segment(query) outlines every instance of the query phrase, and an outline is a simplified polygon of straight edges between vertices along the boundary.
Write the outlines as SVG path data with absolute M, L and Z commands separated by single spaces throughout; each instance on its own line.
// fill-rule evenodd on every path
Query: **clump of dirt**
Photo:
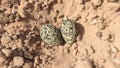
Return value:
M 120 66 L 120 58 L 119 60 L 120 54 L 120 41 L 119 43 L 120 37 L 120 1 L 118 0 L 0 0 L 0 68 L 119 68 Z M 61 29 L 61 25 L 64 19 L 64 17 L 68 17 L 68 19 L 75 21 L 76 27 L 77 36 L 76 41 L 72 44 L 63 43 L 62 45 L 58 45 L 50 46 L 41 40 L 40 34 L 40 30 L 41 26 L 46 23 L 50 23 L 56 27 Z

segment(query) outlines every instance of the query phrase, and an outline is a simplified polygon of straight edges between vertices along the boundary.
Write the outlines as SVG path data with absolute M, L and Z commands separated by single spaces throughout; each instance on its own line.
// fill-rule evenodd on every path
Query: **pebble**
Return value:
M 91 62 L 87 60 L 81 60 L 79 59 L 74 68 L 93 68 L 93 66 Z
M 94 5 L 99 6 L 103 3 L 102 2 L 101 0 L 91 0 Z
M 23 8 L 19 7 L 19 8 L 18 12 L 21 17 L 24 18 L 26 17 L 26 13 Z
M 5 58 L 1 57 L 0 58 L 0 66 L 5 62 Z
M 108 0 L 108 2 L 115 2 L 117 0 Z
M 1 39 L 2 44 L 7 44 L 11 42 L 12 40 L 12 38 L 11 37 L 7 35 L 3 35 Z
M 96 31 L 96 36 L 100 38 L 102 37 L 102 32 L 98 31 L 97 33 Z
M 24 60 L 23 57 L 19 56 L 16 56 L 13 58 L 14 66 L 20 67 L 24 64 Z
M 9 49 L 2 49 L 2 52 L 7 56 L 5 57 L 9 57 L 10 56 L 12 51 Z
M 65 48 L 67 49 L 64 49 L 64 53 L 69 53 L 69 49 Z
M 120 51 L 114 46 L 112 46 L 110 47 L 113 53 L 118 53 Z
M 70 48 L 71 46 L 71 45 L 66 43 L 64 46 L 64 48 Z
M 4 33 L 6 31 L 4 29 L 0 28 L 0 34 Z
M 12 38 L 15 40 L 19 39 L 18 38 L 18 36 L 16 35 L 12 35 Z
M 77 54 L 77 50 L 75 48 L 72 52 L 73 57 L 76 57 Z
M 118 68 L 120 67 L 116 67 L 114 64 L 117 64 L 115 62 L 113 63 L 113 62 L 109 60 L 110 61 L 108 61 L 104 64 L 104 68 Z
M 39 7 L 39 2 L 36 2 L 35 5 L 35 9 L 34 7 L 35 11 L 38 11 L 40 6 Z
M 39 63 L 39 57 L 37 55 L 34 59 L 34 67 L 36 67 Z
M 0 24 L 5 24 L 9 22 L 9 18 L 7 14 L 1 13 L 0 16 Z
M 79 34 L 76 39 L 78 41 L 82 40 L 80 39 L 82 38 L 80 34 Z
M 105 25 L 103 23 L 99 23 L 98 26 L 99 31 L 100 30 L 104 30 L 105 29 Z
M 24 55 L 25 58 L 29 59 L 33 59 L 33 55 L 32 57 L 31 53 L 27 52 L 25 52 Z
M 35 1 L 33 0 L 29 0 L 29 3 L 33 3 Z
M 24 68 L 31 68 L 32 67 L 29 63 L 25 63 L 23 67 Z
M 21 39 L 18 39 L 16 44 L 18 48 L 22 48 L 23 47 L 23 43 Z
M 14 22 L 14 20 L 15 16 L 12 14 L 10 14 L 9 19 L 10 22 Z
M 16 23 L 17 22 L 20 21 L 20 16 L 17 15 L 15 18 Z

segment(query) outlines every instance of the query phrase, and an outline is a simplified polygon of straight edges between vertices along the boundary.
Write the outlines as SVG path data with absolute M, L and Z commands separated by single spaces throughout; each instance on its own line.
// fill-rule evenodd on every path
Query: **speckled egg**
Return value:
M 62 36 L 60 32 L 56 27 L 51 24 L 46 24 L 42 26 L 40 30 L 40 35 L 43 41 L 47 43 L 48 44 L 53 45 L 57 45 L 62 44 L 63 40 L 62 41 Z
M 71 44 L 75 42 L 76 36 L 76 31 L 75 22 L 70 20 L 64 20 L 64 21 L 61 26 L 61 31 L 63 38 L 66 42 L 66 43 Z

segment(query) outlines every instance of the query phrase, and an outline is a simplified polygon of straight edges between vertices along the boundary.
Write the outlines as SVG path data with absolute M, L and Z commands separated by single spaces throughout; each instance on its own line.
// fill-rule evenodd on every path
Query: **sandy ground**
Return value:
M 120 51 L 119 53 L 120 47 L 120 1 L 118 0 L 0 0 L 0 68 L 120 68 Z M 62 21 L 66 15 L 69 19 L 76 21 L 77 34 L 76 41 L 75 43 L 71 45 L 64 43 L 64 45 L 61 45 L 49 46 L 41 40 L 39 33 L 39 30 L 43 23 L 51 23 L 58 28 L 60 28 Z

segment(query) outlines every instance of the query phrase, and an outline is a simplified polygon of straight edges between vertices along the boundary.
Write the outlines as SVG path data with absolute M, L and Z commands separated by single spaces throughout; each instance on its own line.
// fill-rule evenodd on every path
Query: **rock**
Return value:
M 108 2 L 114 2 L 118 0 L 116 0 L 108 0 Z
M 31 68 L 32 67 L 31 64 L 27 63 L 25 63 L 23 67 L 24 68 Z
M 77 53 L 77 50 L 75 48 L 72 52 L 72 56 L 75 57 L 76 57 Z
M 11 37 L 7 35 L 3 35 L 1 39 L 2 44 L 7 44 L 11 42 L 12 40 L 12 38 Z
M 1 13 L 0 16 L 0 24 L 5 24 L 9 22 L 9 18 L 7 14 Z
M 1 13 L 0 16 L 0 24 L 5 24 L 9 22 L 9 18 L 7 14 Z
M 18 36 L 16 35 L 12 35 L 13 40 L 17 40 L 18 38 Z
M 82 38 L 80 34 L 79 34 L 76 39 L 78 41 L 82 40 L 80 39 Z
M 16 44 L 18 48 L 22 48 L 23 47 L 23 43 L 21 39 L 18 39 Z
M 40 7 L 39 4 L 39 2 L 36 2 L 35 5 L 35 9 L 34 7 L 35 11 L 38 11 Z
M 2 52 L 7 56 L 5 57 L 9 57 L 11 54 L 11 50 L 9 49 L 2 49 Z
M 6 31 L 4 29 L 0 28 L 0 34 L 2 34 Z
M 16 23 L 17 22 L 20 21 L 20 16 L 18 14 L 15 18 Z
M 29 59 L 33 59 L 33 57 L 31 53 L 27 52 L 25 52 L 24 55 L 25 58 Z
M 33 3 L 33 0 L 29 0 L 29 3 Z
M 104 68 L 118 68 L 116 67 L 115 66 L 112 62 L 113 61 L 107 61 L 104 66 Z
M 112 52 L 114 53 L 118 53 L 120 51 L 114 46 L 112 46 L 110 47 Z
M 96 31 L 96 36 L 100 38 L 102 37 L 102 32 L 98 31 L 97 33 Z
M 40 60 L 39 62 L 39 57 L 37 55 L 34 59 L 34 67 L 35 67 L 39 64 Z
M 75 68 L 93 68 L 93 67 L 90 61 L 86 60 L 81 60 L 79 59 L 75 66 Z
M 0 56 L 0 66 L 5 62 L 5 58 L 4 58 Z
M 91 0 L 94 5 L 99 6 L 103 3 L 102 2 L 101 0 Z
M 13 59 L 14 66 L 20 67 L 24 64 L 24 60 L 23 57 L 17 56 L 16 55 Z
M 24 18 L 26 17 L 26 13 L 24 9 L 20 7 L 19 6 L 18 12 L 21 17 Z
M 9 15 L 9 20 L 10 22 L 14 22 L 14 20 L 15 16 L 12 14 Z

